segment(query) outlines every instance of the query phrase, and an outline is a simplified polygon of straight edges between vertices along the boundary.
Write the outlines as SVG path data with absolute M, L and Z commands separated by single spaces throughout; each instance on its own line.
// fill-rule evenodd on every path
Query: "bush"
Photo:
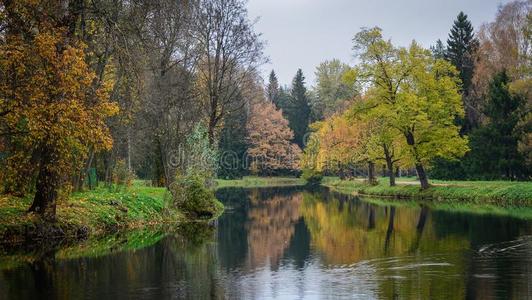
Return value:
M 171 186 L 171 190 L 175 205 L 185 213 L 196 218 L 211 218 L 220 213 L 224 206 L 216 199 L 214 191 L 208 188 L 203 177 L 198 174 L 190 174 L 192 175 L 177 176 L 176 181 Z
M 125 161 L 123 160 L 118 160 L 112 170 L 112 181 L 118 191 L 122 187 L 130 187 L 135 177 L 134 173 L 129 169 Z
M 321 182 L 323 178 L 323 176 L 321 172 L 315 171 L 317 170 L 306 168 L 308 169 L 304 169 L 302 173 L 302 178 L 307 181 L 307 184 L 310 185 L 319 185 Z

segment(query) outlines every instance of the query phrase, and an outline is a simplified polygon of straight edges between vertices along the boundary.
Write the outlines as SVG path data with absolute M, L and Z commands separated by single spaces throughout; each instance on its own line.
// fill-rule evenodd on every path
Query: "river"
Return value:
M 343 195 L 323 189 L 311 191 L 293 188 L 223 189 L 217 192 L 219 198 L 226 206 L 226 210 L 211 228 L 192 226 L 178 234 L 153 234 L 131 235 L 122 239 L 115 237 L 93 244 L 71 246 L 65 249 L 59 248 L 46 252 L 33 249 L 30 256 L 18 251 L 16 255 L 6 252 L 0 259 L 0 299 L 304 299 L 532 299 L 532 220 L 464 210 L 438 209 L 414 202 L 392 203 Z

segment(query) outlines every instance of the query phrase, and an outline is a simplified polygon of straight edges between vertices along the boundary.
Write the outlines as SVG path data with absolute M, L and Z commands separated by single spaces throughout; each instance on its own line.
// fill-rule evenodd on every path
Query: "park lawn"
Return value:
M 246 188 L 261 187 L 271 187 L 294 186 L 301 186 L 306 184 L 305 180 L 300 178 L 292 177 L 264 177 L 250 176 L 246 176 L 241 179 L 228 180 L 222 179 L 216 179 L 217 188 L 236 187 Z
M 401 199 L 424 200 L 430 200 L 434 202 L 451 203 L 483 204 L 505 207 L 532 207 L 532 182 L 488 181 L 451 181 L 435 180 L 431 181 L 432 186 L 426 190 L 421 190 L 417 181 L 413 178 L 398 178 L 396 187 L 390 187 L 387 178 L 379 178 L 379 185 L 372 186 L 365 183 L 361 180 L 343 180 L 333 177 L 325 177 L 322 184 L 342 192 Z
M 82 235 L 97 235 L 122 229 L 130 229 L 165 223 L 185 221 L 184 215 L 178 210 L 168 208 L 165 188 L 152 187 L 145 185 L 143 181 L 135 181 L 131 187 L 99 187 L 93 190 L 72 194 L 67 201 L 59 201 L 57 205 L 57 220 L 54 226 L 60 230 L 66 238 L 71 238 Z M 0 237 L 22 237 L 29 231 L 35 230 L 41 223 L 37 215 L 25 213 L 31 204 L 31 197 L 21 198 L 5 195 L 0 195 Z

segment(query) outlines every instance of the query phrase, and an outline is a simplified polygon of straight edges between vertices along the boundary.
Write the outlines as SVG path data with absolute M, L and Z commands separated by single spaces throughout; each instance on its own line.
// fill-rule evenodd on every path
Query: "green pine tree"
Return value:
M 286 108 L 286 115 L 289 121 L 289 125 L 294 133 L 294 141 L 300 148 L 304 148 L 304 141 L 308 128 L 311 112 L 310 104 L 307 95 L 307 90 L 305 86 L 305 78 L 301 69 L 298 70 L 293 80 L 290 95 L 290 102 Z
M 474 116 L 479 113 L 475 111 L 467 104 L 470 99 L 469 93 L 474 73 L 474 58 L 475 52 L 478 47 L 478 42 L 474 35 L 474 29 L 466 14 L 460 12 L 451 29 L 447 43 L 446 49 L 440 39 L 431 49 L 435 58 L 443 58 L 451 62 L 457 69 L 460 73 L 460 77 L 462 82 L 462 99 L 464 104 L 465 114 L 465 118 L 457 118 L 455 121 L 456 125 L 461 126 L 460 135 L 468 135 L 477 125 L 477 120 Z M 431 177 L 441 179 L 463 179 L 465 176 L 462 161 L 452 161 L 440 158 L 437 158 L 433 163 L 433 167 L 431 171 Z
M 274 71 L 275 70 L 272 70 L 269 76 L 269 80 L 268 84 L 266 88 L 267 99 L 272 102 L 277 106 L 279 99 L 280 89 L 277 77 Z
M 484 110 L 489 122 L 486 126 L 479 128 L 472 133 L 470 137 L 471 145 L 471 152 L 466 162 L 469 170 L 473 177 L 482 177 L 488 179 L 504 178 L 509 179 L 521 179 L 530 177 L 530 170 L 526 165 L 524 157 L 518 152 L 518 142 L 520 138 L 517 130 L 515 130 L 520 118 L 525 102 L 521 96 L 511 94 L 508 88 L 509 79 L 506 73 L 503 72 L 496 75 L 490 84 L 488 101 Z
M 466 14 L 460 12 L 451 29 L 447 43 L 447 48 L 445 52 L 446 59 L 452 63 L 456 67 L 459 72 L 462 83 L 462 92 L 465 111 L 465 118 L 457 120 L 457 124 L 461 126 L 461 135 L 467 135 L 477 124 L 475 116 L 476 112 L 468 105 L 470 90 L 474 73 L 474 69 L 475 65 L 474 60 L 475 53 L 478 48 L 478 41 L 474 35 L 474 29 Z
M 474 69 L 474 54 L 479 45 L 474 35 L 474 29 L 466 14 L 461 11 L 455 20 L 447 41 L 447 48 L 445 52 L 446 58 L 459 70 L 463 85 L 462 88 L 465 94 L 467 93 L 471 85 Z
M 246 126 L 248 119 L 247 109 L 240 109 L 231 113 L 226 117 L 221 131 L 219 145 L 218 143 L 219 159 L 217 174 L 219 178 L 230 179 L 240 178 L 248 174 L 248 169 L 245 160 L 245 156 L 249 146 L 247 142 L 247 133 Z
M 439 59 L 445 59 L 446 57 L 446 49 L 443 44 L 443 43 L 439 38 L 436 43 L 436 45 L 430 47 L 433 54 L 434 58 Z

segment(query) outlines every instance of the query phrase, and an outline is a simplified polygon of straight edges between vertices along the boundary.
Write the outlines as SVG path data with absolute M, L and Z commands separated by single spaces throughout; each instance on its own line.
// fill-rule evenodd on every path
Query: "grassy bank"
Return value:
M 124 229 L 139 228 L 158 224 L 184 221 L 185 217 L 180 211 L 168 208 L 165 199 L 166 189 L 147 186 L 141 181 L 137 181 L 130 188 L 111 188 L 101 187 L 85 192 L 75 193 L 66 201 L 59 201 L 57 205 L 57 222 L 51 226 L 42 224 L 38 216 L 26 212 L 31 203 L 31 198 L 18 198 L 4 195 L 0 195 L 0 236 L 4 242 L 15 239 L 26 238 L 38 239 L 52 235 L 64 238 L 84 238 L 88 236 L 93 236 Z
M 288 177 L 262 177 L 248 176 L 241 179 L 230 180 L 226 180 L 220 179 L 216 180 L 217 186 L 218 188 L 233 187 L 249 188 L 258 187 L 271 187 L 294 186 L 300 186 L 305 184 L 304 180 L 300 178 Z
M 328 177 L 323 180 L 322 184 L 341 192 L 400 199 L 425 200 L 429 200 L 434 202 L 449 203 L 479 204 L 506 207 L 532 207 L 532 182 L 487 181 L 432 181 L 432 186 L 426 190 L 421 190 L 418 183 L 412 178 L 406 178 L 399 179 L 396 187 L 389 187 L 387 178 L 380 178 L 378 185 L 373 186 L 366 184 L 360 180 L 339 180 L 338 178 Z

